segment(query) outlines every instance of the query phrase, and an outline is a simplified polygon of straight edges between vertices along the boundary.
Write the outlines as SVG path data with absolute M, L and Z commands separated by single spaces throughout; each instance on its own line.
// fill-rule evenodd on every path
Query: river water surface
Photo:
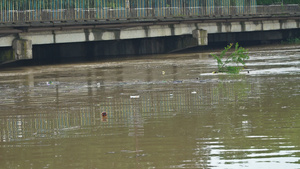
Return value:
M 0 70 L 0 169 L 30 168 L 38 169 L 45 168 L 64 169 L 71 168 L 97 169 L 118 168 L 126 169 L 141 168 L 200 168 L 207 169 L 274 168 L 300 169 L 300 46 L 268 46 L 270 47 L 249 48 L 250 54 L 247 70 L 238 75 L 211 74 L 218 67 L 208 53 L 192 53 L 149 56 L 118 60 L 108 60 L 90 63 L 20 67 Z M 102 117 L 101 112 L 107 112 L 107 117 Z

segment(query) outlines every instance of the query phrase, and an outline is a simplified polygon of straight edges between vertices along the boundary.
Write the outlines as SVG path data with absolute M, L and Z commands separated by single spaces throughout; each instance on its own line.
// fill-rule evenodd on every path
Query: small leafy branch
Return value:
M 232 43 L 226 47 L 225 48 L 221 53 L 219 56 L 215 54 L 210 54 L 216 59 L 218 66 L 218 71 L 214 72 L 215 73 L 220 72 L 224 72 L 234 74 L 238 74 L 242 68 L 245 67 L 245 60 L 249 59 L 248 50 L 247 50 L 242 47 L 241 48 L 237 42 L 235 45 L 235 50 L 229 55 L 226 53 L 231 49 L 233 45 Z M 241 64 L 244 66 L 242 67 L 238 66 Z M 232 66 L 232 64 L 234 64 L 237 66 Z

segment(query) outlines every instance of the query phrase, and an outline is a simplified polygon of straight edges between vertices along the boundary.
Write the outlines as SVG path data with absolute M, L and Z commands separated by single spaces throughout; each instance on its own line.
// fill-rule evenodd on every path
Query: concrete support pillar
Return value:
M 195 37 L 198 41 L 198 45 L 201 46 L 208 45 L 208 37 L 207 30 L 203 30 L 202 29 L 198 30 L 193 30 L 192 33 L 194 39 Z
M 21 60 L 28 59 L 32 59 L 32 41 L 30 40 L 19 39 L 15 39 L 13 42 L 12 46 L 13 48 L 13 55 L 15 60 Z

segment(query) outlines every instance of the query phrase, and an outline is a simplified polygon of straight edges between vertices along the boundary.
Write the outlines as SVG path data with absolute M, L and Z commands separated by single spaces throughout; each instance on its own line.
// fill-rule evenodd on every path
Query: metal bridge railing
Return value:
M 20 22 L 43 21 L 57 21 L 80 20 L 86 20 L 109 19 L 115 19 L 138 18 L 144 18 L 167 17 L 173 17 L 196 16 L 226 15 L 256 14 L 271 14 L 294 13 L 299 13 L 300 9 L 299 5 L 273 5 L 269 6 L 233 6 L 227 7 L 221 6 L 199 7 L 169 7 L 147 8 L 126 8 L 122 7 L 118 8 L 79 8 L 59 9 L 53 10 L 54 9 L 25 10 L 6 10 L 0 9 L 0 23 L 13 22 Z

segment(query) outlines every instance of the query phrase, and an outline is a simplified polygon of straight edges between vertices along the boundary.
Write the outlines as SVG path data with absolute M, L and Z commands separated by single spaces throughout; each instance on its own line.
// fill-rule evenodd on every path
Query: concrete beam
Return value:
M 17 37 L 23 39 L 27 39 L 32 41 L 32 45 L 49 44 L 70 43 L 83 42 L 96 41 L 119 40 L 137 39 L 146 38 L 151 38 L 173 36 L 178 36 L 193 35 L 193 30 L 207 30 L 207 34 L 227 33 L 240 32 L 266 31 L 290 29 L 300 28 L 300 19 L 291 19 L 285 20 L 275 19 L 271 20 L 249 21 L 232 21 L 215 22 L 181 23 L 177 23 L 162 25 L 155 24 L 151 25 L 144 25 L 132 27 L 108 28 L 93 28 L 65 30 L 63 28 L 59 30 L 44 31 L 36 32 L 24 32 L 16 34 L 8 35 L 0 38 L 0 47 L 5 47 L 12 46 L 12 41 Z M 201 33 L 196 34 L 194 32 L 196 39 Z

